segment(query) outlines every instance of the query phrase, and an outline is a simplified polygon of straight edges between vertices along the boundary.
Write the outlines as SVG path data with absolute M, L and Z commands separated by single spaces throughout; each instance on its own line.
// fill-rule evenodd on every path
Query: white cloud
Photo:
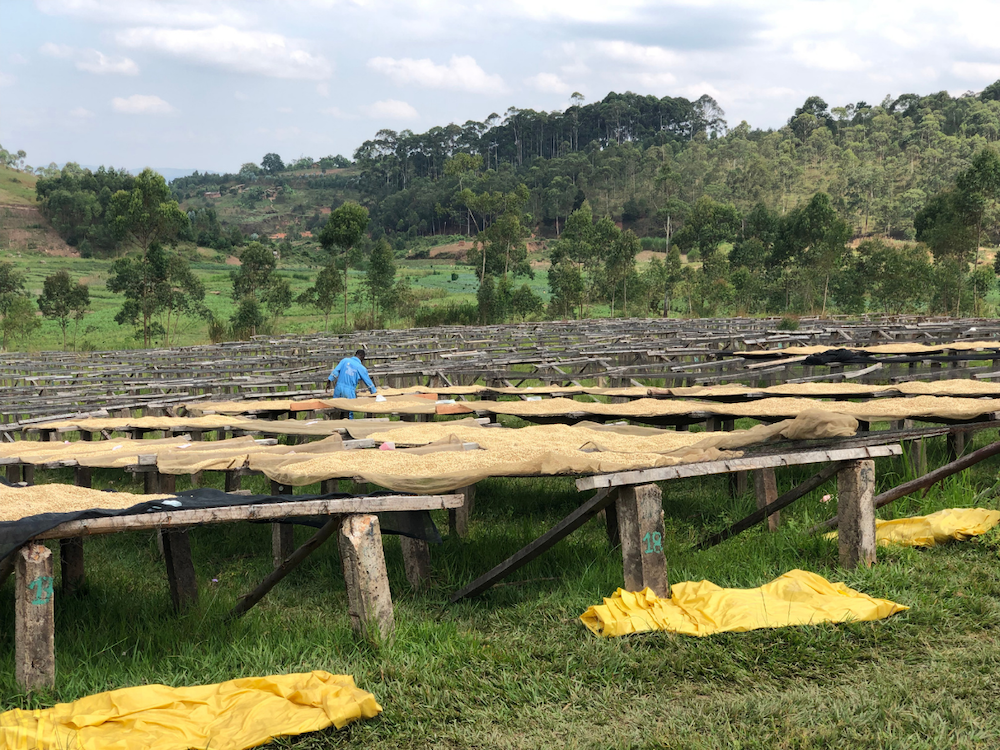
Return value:
M 837 72 L 855 72 L 863 70 L 869 67 L 869 63 L 854 52 L 848 49 L 843 42 L 834 40 L 824 41 L 797 41 L 792 44 L 793 55 L 798 62 L 808 67 Z
M 126 114 L 167 114 L 173 112 L 174 108 L 167 102 L 155 95 L 141 95 L 137 94 L 126 98 L 117 97 L 112 100 L 112 106 L 115 111 Z
M 113 74 L 138 75 L 139 69 L 134 61 L 126 57 L 110 57 L 95 49 L 76 49 L 72 47 L 49 42 L 43 45 L 39 50 L 44 55 L 61 59 L 74 59 L 76 68 L 83 71 L 98 74 Z
M 481 68 L 473 57 L 453 55 L 447 65 L 436 64 L 430 59 L 423 59 L 376 57 L 368 60 L 368 67 L 386 75 L 399 85 L 414 84 L 430 88 L 459 90 L 473 93 L 492 94 L 506 92 L 507 87 L 501 76 L 488 74 Z
M 378 101 L 371 105 L 364 106 L 360 108 L 363 114 L 372 119 L 407 120 L 417 119 L 419 115 L 415 108 L 405 102 L 392 99 Z
M 201 29 L 159 28 L 148 27 L 127 29 L 117 33 L 115 39 L 125 47 L 155 51 L 193 63 L 245 73 L 287 79 L 323 80 L 332 74 L 332 66 L 324 57 L 307 52 L 300 43 L 276 33 L 238 30 L 230 25 Z
M 83 107 L 77 107 L 69 112 L 70 116 L 81 120 L 85 119 L 89 119 L 95 117 L 95 113 L 92 112 Z
M 646 46 L 624 41 L 617 40 L 615 41 L 599 41 L 594 46 L 596 51 L 603 56 L 615 61 L 639 67 L 658 69 L 676 66 L 681 62 L 681 58 L 677 53 L 658 46 Z
M 992 82 L 1000 78 L 1000 64 L 977 62 L 955 62 L 951 67 L 952 72 L 957 76 L 964 80 L 971 80 Z
M 320 110 L 321 113 L 338 119 L 357 119 L 355 115 L 348 114 L 339 108 L 334 106 L 331 106 Z
M 10 61 L 15 64 L 23 65 L 28 63 L 28 59 L 22 55 L 18 53 L 12 53 L 9 57 Z
M 0 70 L 0 87 L 4 87 L 11 86 L 15 84 L 17 79 L 13 75 L 5 73 Z
M 139 69 L 134 61 L 126 57 L 109 57 L 96 50 L 83 50 L 75 66 L 80 70 L 97 74 L 109 74 L 138 75 Z
M 647 0 L 617 0 L 613 4 L 602 0 L 579 0 L 571 3 L 564 0 L 514 0 L 508 4 L 500 3 L 490 10 L 539 21 L 562 20 L 576 22 L 605 23 L 634 21 L 638 10 L 648 5 Z
M 158 0 L 35 0 L 41 12 L 51 15 L 67 15 L 90 21 L 120 25 L 145 25 L 179 27 L 202 27 L 223 24 L 243 25 L 250 20 L 245 13 L 233 7 L 231 3 L 215 1 L 209 4 L 198 0 L 184 0 L 169 2 Z
M 539 91 L 545 93 L 562 94 L 570 92 L 572 87 L 562 80 L 558 75 L 550 73 L 539 73 L 524 80 L 526 84 Z
M 71 46 L 56 44 L 48 41 L 39 48 L 39 52 L 47 56 L 64 59 L 71 58 L 74 54 L 74 50 Z
M 275 110 L 279 113 L 284 114 L 290 114 L 294 111 L 291 108 L 287 107 L 280 107 Z
M 240 91 L 234 91 L 234 98 L 239 101 L 247 101 L 251 98 L 244 93 Z
M 316 84 L 316 91 L 318 96 L 325 98 L 329 96 L 329 88 L 327 84 L 323 82 Z

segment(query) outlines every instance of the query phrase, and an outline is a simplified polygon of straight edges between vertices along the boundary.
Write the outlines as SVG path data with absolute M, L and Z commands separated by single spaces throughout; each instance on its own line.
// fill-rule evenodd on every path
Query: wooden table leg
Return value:
M 774 468 L 763 468 L 753 470 L 757 509 L 762 508 L 776 500 L 778 496 Z M 768 516 L 768 530 L 773 532 L 778 530 L 780 519 L 780 512 L 775 512 Z
M 17 683 L 25 689 L 50 688 L 55 687 L 53 562 L 51 551 L 41 543 L 30 543 L 15 552 L 16 583 L 15 606 L 15 676 Z
M 392 601 L 387 576 L 378 517 L 373 515 L 351 515 L 344 517 L 338 537 L 348 597 L 349 612 L 352 628 L 362 636 L 376 635 L 381 639 L 388 639 L 394 633 L 394 619 Z
M 295 549 L 294 544 L 294 526 L 289 523 L 272 523 L 272 562 L 274 568 L 278 568 Z M 291 486 L 271 481 L 271 495 L 290 495 L 294 493 Z
M 845 568 L 853 568 L 860 564 L 870 566 L 876 562 L 875 518 L 874 509 L 874 460 L 867 459 L 851 462 L 838 472 L 838 540 L 840 565 Z
M 84 549 L 82 536 L 60 539 L 61 590 L 64 595 L 69 595 L 77 592 L 83 587 L 85 580 Z
M 429 546 L 427 541 L 400 535 L 399 537 L 407 580 L 414 590 L 422 590 L 427 584 L 430 577 L 430 561 Z
M 664 514 L 662 506 L 662 491 L 654 484 L 621 487 L 616 501 L 622 552 L 625 589 L 636 592 L 648 587 L 658 596 L 662 598 L 671 596 L 663 548 L 664 532 Z
M 470 485 L 454 491 L 465 495 L 465 500 L 462 506 L 458 508 L 449 509 L 449 534 L 464 537 L 468 535 L 468 531 L 469 517 L 474 504 L 475 492 L 475 485 Z
M 160 534 L 162 539 L 171 599 L 175 611 L 181 612 L 198 602 L 198 589 L 191 552 L 189 536 L 186 529 L 180 530 L 162 530 Z

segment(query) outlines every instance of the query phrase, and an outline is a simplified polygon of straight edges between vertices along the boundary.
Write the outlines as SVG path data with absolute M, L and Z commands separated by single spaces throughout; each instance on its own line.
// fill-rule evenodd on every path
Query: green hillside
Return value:
M 0 205 L 36 205 L 36 195 L 35 188 L 37 179 L 34 175 L 22 172 L 0 165 Z

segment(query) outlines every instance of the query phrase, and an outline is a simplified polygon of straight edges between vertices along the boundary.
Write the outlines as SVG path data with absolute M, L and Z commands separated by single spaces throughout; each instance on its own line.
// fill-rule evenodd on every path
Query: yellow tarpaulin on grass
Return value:
M 962 541 L 989 531 L 1000 523 L 1000 511 L 980 508 L 946 509 L 928 515 L 891 520 L 876 520 L 876 542 L 880 545 L 894 545 L 927 547 L 953 540 Z M 837 532 L 832 532 L 826 537 L 836 538 Z
M 800 570 L 792 570 L 763 586 L 753 589 L 724 589 L 709 581 L 685 582 L 672 586 L 672 599 L 660 599 L 648 589 L 636 593 L 620 589 L 602 605 L 591 606 L 580 618 L 594 634 L 610 637 L 657 630 L 697 636 L 704 636 L 722 632 L 744 632 L 757 629 L 811 624 L 882 619 L 909 608 L 887 600 L 876 599 L 854 590 L 841 583 L 832 583 L 817 574 Z
M 59 704 L 49 709 L 30 711 L 17 709 L 0 714 L 0 745 L 7 750 L 224 750 L 242 750 L 263 744 L 274 737 L 316 731 L 333 725 L 339 729 L 357 719 L 374 717 L 383 710 L 371 694 L 356 687 L 352 676 L 317 672 L 238 679 L 212 685 L 176 688 L 154 685 L 127 688 L 88 696 L 72 703 Z

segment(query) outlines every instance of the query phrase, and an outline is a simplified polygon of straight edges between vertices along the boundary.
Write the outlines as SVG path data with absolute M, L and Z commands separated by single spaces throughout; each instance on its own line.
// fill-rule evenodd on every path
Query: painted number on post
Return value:
M 643 536 L 642 540 L 646 545 L 644 550 L 644 554 L 662 553 L 663 546 L 662 541 L 662 534 L 659 532 L 648 532 Z
M 38 576 L 28 584 L 28 589 L 32 592 L 34 596 L 31 602 L 32 605 L 44 605 L 51 601 L 53 594 L 53 578 L 50 576 Z

